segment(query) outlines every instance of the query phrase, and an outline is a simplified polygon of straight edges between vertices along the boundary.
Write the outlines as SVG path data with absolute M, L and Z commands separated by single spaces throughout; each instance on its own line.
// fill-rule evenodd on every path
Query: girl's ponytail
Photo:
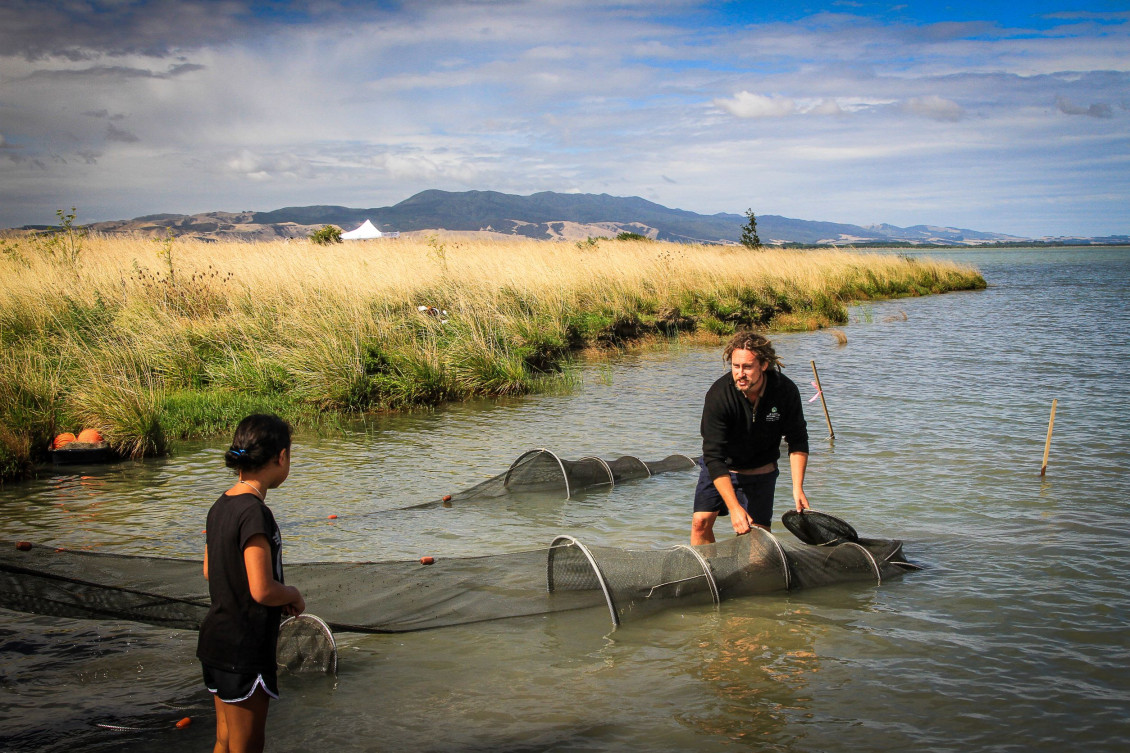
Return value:
M 238 471 L 259 469 L 277 457 L 282 450 L 291 448 L 291 427 L 283 420 L 274 414 L 252 414 L 242 420 L 235 431 L 231 446 L 225 454 L 225 465 Z

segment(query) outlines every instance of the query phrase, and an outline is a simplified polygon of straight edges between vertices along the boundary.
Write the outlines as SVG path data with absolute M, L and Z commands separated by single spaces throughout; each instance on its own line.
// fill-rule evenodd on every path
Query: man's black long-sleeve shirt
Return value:
M 767 383 L 754 417 L 752 404 L 735 385 L 732 374 L 728 373 L 716 381 L 707 392 L 700 427 L 703 440 L 703 457 L 711 479 L 725 475 L 732 469 L 751 469 L 779 460 L 781 437 L 787 440 L 789 453 L 809 451 L 808 435 L 798 388 L 791 380 L 776 370 L 770 369 L 765 372 Z

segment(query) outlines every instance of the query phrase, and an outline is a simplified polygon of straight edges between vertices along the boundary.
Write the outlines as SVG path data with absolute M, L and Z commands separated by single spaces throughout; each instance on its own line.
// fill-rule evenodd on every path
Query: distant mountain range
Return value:
M 330 206 L 289 207 L 266 212 L 215 212 L 192 215 L 159 214 L 118 221 L 95 223 L 87 227 L 96 232 L 164 236 L 171 228 L 176 235 L 212 239 L 225 238 L 260 239 L 303 237 L 326 224 L 350 230 L 369 220 L 382 231 L 399 231 L 404 234 L 450 232 L 527 237 L 539 239 L 576 240 L 630 232 L 656 239 L 680 242 L 737 243 L 747 219 L 743 215 L 724 213 L 705 215 L 667 207 L 636 197 L 545 192 L 522 196 L 489 191 L 452 192 L 428 189 L 392 206 L 364 209 Z M 1107 238 L 1030 238 L 958 228 L 921 225 L 904 228 L 886 224 L 867 226 L 793 219 L 777 215 L 757 215 L 757 231 L 763 244 L 846 245 L 904 244 L 939 245 L 1015 244 L 1033 241 L 1073 243 L 1130 243 L 1130 235 Z

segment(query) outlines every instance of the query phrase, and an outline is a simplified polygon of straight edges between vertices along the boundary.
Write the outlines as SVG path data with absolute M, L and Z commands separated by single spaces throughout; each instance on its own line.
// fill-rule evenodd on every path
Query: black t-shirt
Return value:
M 256 495 L 248 493 L 234 496 L 222 495 L 208 512 L 206 532 L 211 607 L 201 626 L 198 641 L 197 657 L 205 664 L 229 672 L 261 672 L 275 668 L 279 625 L 282 608 L 262 606 L 251 597 L 244 560 L 244 548 L 252 537 L 258 534 L 265 535 L 269 541 L 273 575 L 276 581 L 283 582 L 280 533 L 271 511 Z
M 752 469 L 780 459 L 780 438 L 787 439 L 789 452 L 809 452 L 808 435 L 798 388 L 790 379 L 776 370 L 770 369 L 765 372 L 767 383 L 754 416 L 752 404 L 734 384 L 732 373 L 728 373 L 716 381 L 707 392 L 700 427 L 703 440 L 703 459 L 711 479 L 726 475 L 730 469 Z

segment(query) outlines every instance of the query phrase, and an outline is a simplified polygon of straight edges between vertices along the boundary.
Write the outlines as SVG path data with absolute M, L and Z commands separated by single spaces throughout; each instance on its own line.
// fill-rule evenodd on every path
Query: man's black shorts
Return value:
M 776 481 L 780 473 L 778 468 L 769 473 L 753 475 L 729 473 L 738 501 L 749 514 L 755 524 L 770 528 L 772 523 L 774 494 Z M 700 460 L 700 474 L 695 493 L 694 504 L 694 512 L 717 512 L 721 515 L 729 515 L 729 511 L 710 478 L 704 463 Z

